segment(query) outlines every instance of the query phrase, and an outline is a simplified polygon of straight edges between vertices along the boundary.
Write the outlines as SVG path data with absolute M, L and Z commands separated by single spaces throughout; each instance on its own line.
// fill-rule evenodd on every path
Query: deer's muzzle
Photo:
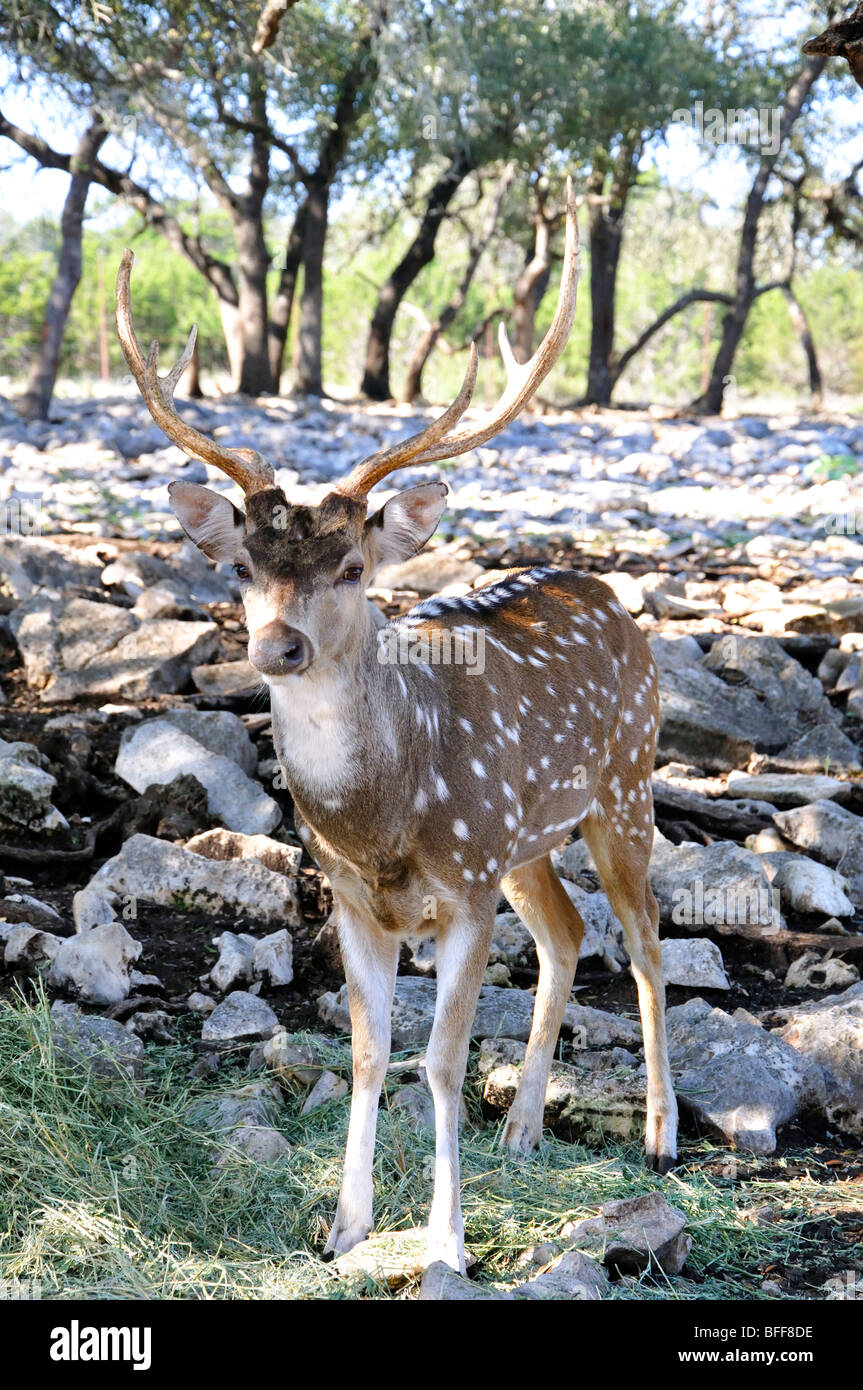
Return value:
M 249 640 L 248 658 L 252 666 L 264 676 L 293 675 L 305 671 L 312 662 L 314 653 L 310 640 L 302 633 L 278 620 L 274 620 L 257 630 Z

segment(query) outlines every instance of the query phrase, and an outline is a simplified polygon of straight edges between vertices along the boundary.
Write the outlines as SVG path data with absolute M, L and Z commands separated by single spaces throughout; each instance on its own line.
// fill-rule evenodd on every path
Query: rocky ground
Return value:
M 672 1061 L 687 1136 L 708 1138 L 719 1156 L 704 1161 L 731 1178 L 749 1154 L 784 1164 L 813 1149 L 833 1171 L 860 1236 L 863 1119 L 863 789 L 860 740 L 863 705 L 863 511 L 863 427 L 850 420 L 746 419 L 708 423 L 624 413 L 531 418 L 447 471 L 452 494 L 439 541 L 425 554 L 379 575 L 370 597 L 389 618 L 432 592 L 464 593 L 490 569 L 537 562 L 600 572 L 648 635 L 660 670 L 662 717 L 654 790 L 658 827 L 650 875 L 660 904 Z M 228 1146 L 263 1164 L 285 1159 L 274 1082 L 305 1086 L 303 1108 L 339 1104 L 348 1088 L 333 1040 L 348 1028 L 338 953 L 326 928 L 328 889 L 293 833 L 290 800 L 277 775 L 265 698 L 244 658 L 243 617 L 233 579 L 182 542 L 166 501 L 170 478 L 205 481 L 204 465 L 182 460 L 132 398 L 63 404 L 49 426 L 0 415 L 0 680 L 0 888 L 0 991 L 48 991 L 56 1047 L 73 1062 L 138 1069 L 153 1050 L 181 1041 L 197 1048 L 197 1076 L 218 1078 L 227 1049 L 242 1049 L 257 1079 L 210 1118 Z M 589 928 L 547 1101 L 546 1124 L 567 1141 L 637 1140 L 643 1120 L 643 1061 L 634 992 L 620 932 L 580 840 L 560 849 L 558 867 Z M 269 454 L 291 496 L 316 499 L 360 457 L 420 423 L 400 412 L 274 401 L 255 409 L 231 399 L 183 407 L 198 428 Z M 477 1021 L 473 1079 L 488 1124 L 506 1108 L 516 1087 L 538 969 L 529 934 L 503 901 Z M 418 1125 L 429 1119 L 421 1057 L 434 1002 L 434 952 L 405 947 L 394 1012 L 394 1046 L 408 1053 L 395 1103 Z M 565 1231 L 551 1255 L 597 1297 L 604 1285 L 584 1264 L 590 1243 Z M 845 1252 L 801 1292 L 827 1298 L 827 1280 L 860 1270 Z M 680 1274 L 689 1249 L 672 1217 L 667 1276 Z M 799 1271 L 775 1274 L 777 1294 L 801 1293 Z

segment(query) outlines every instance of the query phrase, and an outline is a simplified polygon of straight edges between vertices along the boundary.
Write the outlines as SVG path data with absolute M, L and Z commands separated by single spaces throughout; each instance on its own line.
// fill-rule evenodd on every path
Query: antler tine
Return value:
M 344 482 L 335 489 L 344 495 L 359 499 L 364 498 L 373 486 L 383 478 L 441 440 L 463 415 L 472 398 L 478 367 L 477 345 L 471 343 L 467 369 L 458 395 L 445 412 L 422 431 L 385 450 L 375 453 L 355 467 Z
M 192 358 L 197 336 L 197 326 L 192 328 L 183 352 L 174 367 L 162 378 L 157 373 L 159 350 L 158 342 L 154 340 L 145 359 L 133 327 L 130 297 L 130 277 L 134 254 L 127 248 L 123 254 L 117 277 L 116 298 L 116 320 L 118 335 L 128 365 L 151 416 L 164 433 L 185 452 L 221 470 L 240 486 L 246 495 L 274 486 L 273 467 L 256 451 L 245 449 L 234 452 L 224 449 L 180 418 L 174 403 L 173 394 L 179 380 Z
M 515 360 L 503 322 L 499 330 L 499 345 L 507 376 L 506 388 L 486 421 L 477 427 L 443 439 L 413 457 L 413 462 L 423 464 L 457 456 L 484 443 L 502 430 L 517 417 L 558 359 L 569 336 L 575 313 L 578 276 L 578 231 L 576 210 L 571 178 L 566 179 L 566 233 L 562 272 L 557 306 L 551 325 L 536 351 L 527 363 L 521 364 Z

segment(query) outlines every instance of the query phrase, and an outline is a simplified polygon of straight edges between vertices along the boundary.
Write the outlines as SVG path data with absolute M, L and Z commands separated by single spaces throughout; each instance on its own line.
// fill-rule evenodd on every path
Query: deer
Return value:
M 456 429 L 470 402 L 477 375 L 477 348 L 471 349 L 463 383 L 452 405 L 419 432 L 362 460 L 315 505 L 293 505 L 276 482 L 274 468 L 256 450 L 224 447 L 181 420 L 172 395 L 195 347 L 195 328 L 178 362 L 164 377 L 158 374 L 158 342 L 144 355 L 133 329 L 130 299 L 131 251 L 124 252 L 117 283 L 117 330 L 131 372 L 154 420 L 183 451 L 228 475 L 246 495 L 244 512 L 223 493 L 180 480 L 168 485 L 172 508 L 187 536 L 212 560 L 231 565 L 239 582 L 248 628 L 248 659 L 269 688 L 275 750 L 293 803 L 296 831 L 331 886 L 351 1019 L 353 1084 L 342 1180 L 324 1257 L 343 1255 L 368 1237 L 373 1224 L 373 1164 L 379 1103 L 391 1049 L 391 1013 L 401 941 L 432 935 L 436 954 L 436 1005 L 424 1062 L 436 1114 L 433 1191 L 426 1233 L 426 1260 L 465 1273 L 464 1224 L 460 1196 L 458 1120 L 470 1040 L 501 892 L 524 921 L 535 943 L 540 971 L 520 1084 L 500 1133 L 501 1145 L 522 1156 L 541 1143 L 548 1073 L 575 975 L 584 926 L 549 857 L 578 827 L 625 936 L 639 1001 L 647 1074 L 645 1150 L 648 1165 L 662 1175 L 676 1162 L 677 1110 L 668 1059 L 657 905 L 646 874 L 653 841 L 651 779 L 659 721 L 658 673 L 645 636 L 608 586 L 589 574 L 544 567 L 515 568 L 460 597 L 431 597 L 377 632 L 365 594 L 379 568 L 419 553 L 442 518 L 448 488 L 437 479 L 397 492 L 369 515 L 369 491 L 405 464 L 425 465 L 462 455 L 494 437 L 521 413 L 562 352 L 573 322 L 578 275 L 578 232 L 572 185 L 568 182 L 565 243 L 557 306 L 550 327 L 528 362 L 516 362 L 502 323 L 499 338 L 507 385 L 485 419 Z M 412 642 L 410 661 L 392 660 L 394 634 Z M 481 637 L 482 668 L 457 656 Z M 442 636 L 448 640 L 449 663 L 432 660 Z

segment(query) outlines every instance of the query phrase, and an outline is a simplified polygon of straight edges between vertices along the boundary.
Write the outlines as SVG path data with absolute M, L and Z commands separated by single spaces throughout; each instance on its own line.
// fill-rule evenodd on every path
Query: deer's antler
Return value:
M 162 378 L 157 373 L 159 346 L 154 339 L 145 359 L 133 327 L 130 300 L 130 273 L 134 256 L 131 250 L 125 249 L 118 272 L 116 295 L 116 319 L 118 335 L 129 367 L 151 416 L 168 438 L 189 454 L 221 470 L 240 486 L 246 495 L 274 486 L 273 467 L 256 451 L 249 449 L 226 450 L 181 419 L 174 404 L 173 394 L 179 380 L 192 358 L 197 336 L 197 327 L 193 326 L 183 353 L 173 368 Z
M 499 400 L 485 421 L 474 427 L 455 434 L 448 433 L 462 416 L 470 403 L 477 372 L 476 346 L 472 346 L 467 372 L 459 395 L 446 412 L 424 430 L 387 450 L 376 453 L 355 467 L 337 490 L 346 495 L 362 499 L 380 479 L 407 463 L 424 464 L 457 456 L 477 447 L 499 433 L 518 416 L 560 356 L 571 330 L 575 311 L 578 274 L 578 227 L 572 184 L 568 177 L 566 187 L 566 234 L 561 281 L 556 311 L 552 323 L 536 351 L 527 363 L 521 364 L 515 360 L 503 323 L 499 330 L 499 344 L 507 375 L 507 384 Z

